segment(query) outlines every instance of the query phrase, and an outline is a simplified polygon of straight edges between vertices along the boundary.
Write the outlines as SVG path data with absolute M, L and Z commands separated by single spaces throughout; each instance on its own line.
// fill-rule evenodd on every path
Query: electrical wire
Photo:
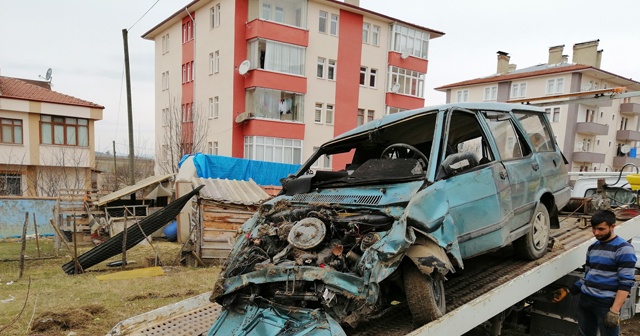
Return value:
M 129 27 L 128 31 L 129 31 L 145 16 L 159 1 L 160 0 L 156 0 L 156 1 L 142 16 L 130 27 Z

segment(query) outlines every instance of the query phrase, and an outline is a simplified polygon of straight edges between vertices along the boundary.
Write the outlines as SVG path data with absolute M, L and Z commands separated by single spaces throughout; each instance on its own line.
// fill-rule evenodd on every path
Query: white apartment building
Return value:
M 636 149 L 640 140 L 640 97 L 635 97 L 620 99 L 608 99 L 613 95 L 625 92 L 640 90 L 640 82 L 600 69 L 602 50 L 598 50 L 599 39 L 573 45 L 572 63 L 568 62 L 568 55 L 563 55 L 564 45 L 549 47 L 549 62 L 521 69 L 510 63 L 509 53 L 498 52 L 497 73 L 488 76 L 445 85 L 435 89 L 447 93 L 447 103 L 489 101 L 520 103 L 539 105 L 545 109 L 559 145 L 570 164 L 570 171 L 619 171 L 626 163 L 633 163 L 640 167 L 640 154 Z M 604 98 L 593 99 L 597 95 Z

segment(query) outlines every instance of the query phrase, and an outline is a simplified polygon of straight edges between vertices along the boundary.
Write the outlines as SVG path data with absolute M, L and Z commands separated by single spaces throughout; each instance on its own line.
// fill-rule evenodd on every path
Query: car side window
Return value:
M 539 152 L 554 151 L 554 146 L 553 141 L 549 130 L 542 114 L 538 114 L 521 112 L 514 112 L 514 113 L 527 134 L 531 148 L 535 152 Z
M 483 114 L 497 145 L 500 156 L 502 160 L 506 160 L 522 158 L 530 153 L 528 146 L 523 146 L 522 142 L 517 133 L 511 119 L 510 115 L 506 113 L 494 112 L 487 112 Z

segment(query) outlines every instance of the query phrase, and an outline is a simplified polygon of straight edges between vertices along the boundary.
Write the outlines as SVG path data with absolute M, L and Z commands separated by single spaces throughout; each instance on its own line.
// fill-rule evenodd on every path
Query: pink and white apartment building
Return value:
M 193 130 L 193 113 L 205 113 L 207 126 L 205 151 L 212 154 L 267 161 L 298 164 L 303 162 L 322 143 L 348 130 L 386 114 L 425 106 L 424 82 L 428 67 L 429 40 L 440 37 L 445 33 L 394 18 L 359 7 L 359 1 L 303 0 L 194 0 L 144 34 L 143 38 L 155 41 L 155 68 L 156 80 L 155 105 L 156 153 L 162 154 L 160 139 L 163 139 L 165 114 L 179 101 L 182 115 L 183 152 L 188 153 L 193 150 L 189 135 Z M 319 163 L 318 169 L 344 167 L 349 158 L 337 156 Z M 157 160 L 167 159 L 157 154 Z

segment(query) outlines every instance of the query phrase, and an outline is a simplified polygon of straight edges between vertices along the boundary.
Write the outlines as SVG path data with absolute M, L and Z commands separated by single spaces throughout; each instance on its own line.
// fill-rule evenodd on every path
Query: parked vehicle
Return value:
M 424 324 L 445 314 L 444 280 L 448 273 L 464 267 L 464 259 L 492 251 L 513 243 L 516 254 L 531 261 L 546 254 L 551 228 L 559 225 L 558 212 L 570 199 L 566 162 L 556 144 L 543 109 L 522 105 L 495 103 L 464 103 L 423 108 L 385 116 L 343 134 L 321 146 L 296 174 L 284 180 L 282 194 L 268 202 L 244 225 L 213 291 L 213 298 L 225 308 L 208 335 L 248 333 L 335 335 L 343 334 L 341 326 L 354 327 L 399 302 L 407 302 L 416 324 Z M 348 156 L 349 165 L 337 171 L 310 170 L 317 160 L 325 160 L 327 155 L 338 162 Z

